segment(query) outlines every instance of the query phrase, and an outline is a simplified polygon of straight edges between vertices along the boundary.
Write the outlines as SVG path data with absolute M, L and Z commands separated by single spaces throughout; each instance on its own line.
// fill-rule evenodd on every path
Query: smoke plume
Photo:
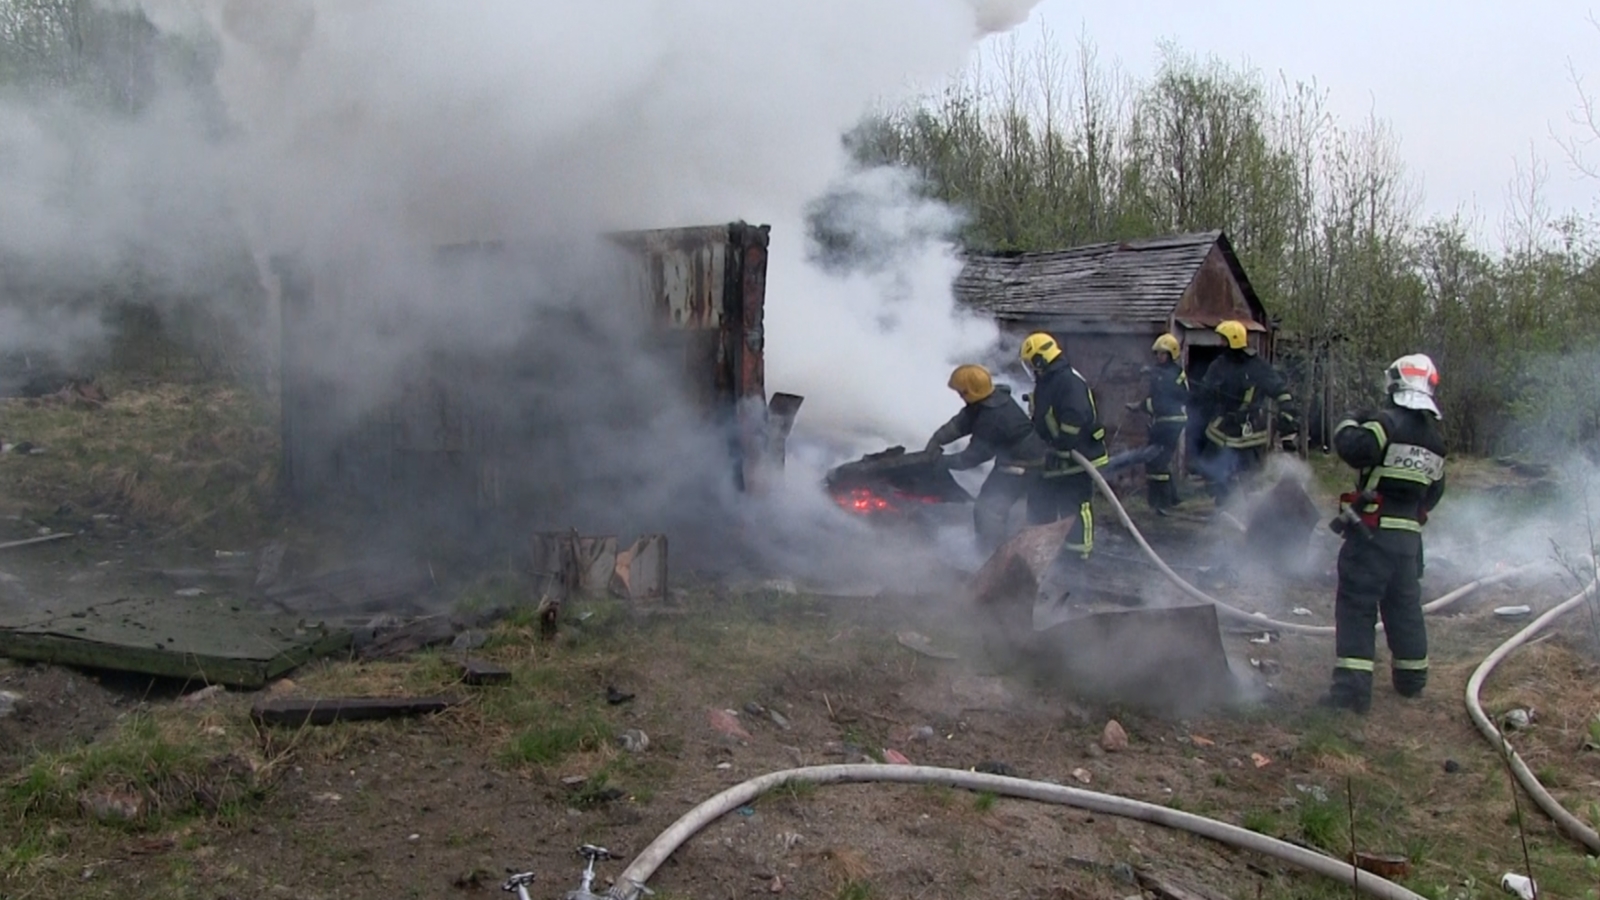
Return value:
M 21 214 L 0 220 L 0 258 L 27 259 L 49 287 L 7 285 L 9 298 L 44 330 L 67 335 L 41 297 L 139 272 L 153 294 L 234 302 L 223 286 L 244 263 L 271 295 L 280 287 L 271 260 L 292 253 L 317 277 L 317 309 L 296 361 L 320 379 L 348 428 L 370 428 L 385 402 L 432 389 L 417 373 L 446 368 L 474 388 L 474 409 L 523 412 L 514 429 L 535 451 L 518 473 L 552 525 L 634 530 L 669 525 L 721 504 L 723 439 L 708 433 L 675 383 L 672 361 L 622 296 L 614 252 L 594 236 L 619 230 L 723 223 L 737 219 L 772 224 L 766 336 L 767 387 L 807 395 L 793 475 L 814 505 L 814 479 L 828 455 L 920 440 L 955 409 L 943 382 L 952 364 L 980 356 L 994 332 L 953 312 L 953 214 L 918 197 L 914 185 L 892 172 L 852 172 L 840 137 L 872 106 L 926 87 L 961 67 L 979 38 L 1025 19 L 1031 0 L 833 0 L 753 8 L 733 17 L 708 0 L 642 0 L 611 6 L 356 0 L 103 0 L 107 8 L 144 16 L 128 34 L 152 28 L 137 79 L 109 80 L 118 104 L 96 106 L 44 91 L 0 97 L 0 204 Z M 434 248 L 478 240 L 521 249 L 439 265 Z M 842 265 L 807 240 L 820 222 L 850 241 L 853 258 Z M 573 477 L 595 469 L 609 472 L 606 491 L 586 493 Z M 274 329 L 254 332 L 274 352 Z M 833 216 L 818 207 L 848 196 Z M 500 491 L 483 477 L 470 490 Z

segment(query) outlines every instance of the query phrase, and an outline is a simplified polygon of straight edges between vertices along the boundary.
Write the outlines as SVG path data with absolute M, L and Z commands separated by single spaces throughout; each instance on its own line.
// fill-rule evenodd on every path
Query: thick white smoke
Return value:
M 166 44 L 194 48 L 186 66 L 152 80 L 151 96 L 112 115 L 64 98 L 0 97 L 0 206 L 26 215 L 0 217 L 0 256 L 48 262 L 53 273 L 89 272 L 102 285 L 131 261 L 164 292 L 210 297 L 215 274 L 239 267 L 238 248 L 247 247 L 271 292 L 270 257 L 292 252 L 319 273 L 318 296 L 343 295 L 357 319 L 326 330 L 300 363 L 329 364 L 340 406 L 353 418 L 394 390 L 400 373 L 435 349 L 517 352 L 531 332 L 533 356 L 512 387 L 526 394 L 485 400 L 539 410 L 543 445 L 595 469 L 616 463 L 632 482 L 629 511 L 596 500 L 594 510 L 563 510 L 563 524 L 592 525 L 602 514 L 642 523 L 649 508 L 687 514 L 682 485 L 646 473 L 687 470 L 716 455 L 715 442 L 667 398 L 623 396 L 660 381 L 648 360 L 622 359 L 649 337 L 640 327 L 577 312 L 607 291 L 589 279 L 591 237 L 608 231 L 747 221 L 772 224 L 766 333 L 768 388 L 806 395 L 799 428 L 842 454 L 924 439 L 956 406 L 944 384 L 951 364 L 981 356 L 994 331 L 954 314 L 953 213 L 921 200 L 902 176 L 852 172 L 842 137 L 870 109 L 933 85 L 963 66 L 982 35 L 1017 23 L 1033 4 L 1024 0 L 821 0 L 729 10 L 711 0 L 630 0 L 608 4 L 543 4 L 512 0 L 100 0 L 109 7 L 143 12 Z M 850 218 L 872 263 L 843 270 L 815 262 L 806 234 L 817 198 L 842 191 L 856 198 Z M 533 259 L 449 284 L 417 263 L 439 245 L 480 239 L 543 248 Z M 626 440 L 606 432 L 612 419 L 637 426 Z M 260 332 L 269 352 L 277 335 Z
M 768 292 L 768 385 L 808 396 L 801 433 L 842 432 L 863 442 L 916 439 L 948 415 L 952 398 L 942 385 L 950 364 L 982 351 L 993 332 L 953 316 L 949 284 L 958 267 L 937 234 L 898 248 L 903 254 L 877 272 L 833 276 L 806 262 L 803 211 L 845 168 L 840 136 L 873 104 L 926 86 L 963 65 L 977 38 L 1025 19 L 1033 0 L 842 0 L 756 6 L 733 17 L 711 0 L 657 0 L 564 8 L 506 0 L 466 5 L 440 0 L 310 2 L 306 0 L 139 0 L 138 5 L 164 30 L 221 37 L 219 87 L 234 133 L 223 145 L 230 198 L 258 253 L 295 250 L 326 259 L 375 261 L 410 248 L 468 239 L 525 239 L 617 229 L 711 223 L 740 218 L 774 225 Z M 942 212 L 917 201 L 905 185 L 883 180 L 866 186 L 879 230 L 909 229 Z

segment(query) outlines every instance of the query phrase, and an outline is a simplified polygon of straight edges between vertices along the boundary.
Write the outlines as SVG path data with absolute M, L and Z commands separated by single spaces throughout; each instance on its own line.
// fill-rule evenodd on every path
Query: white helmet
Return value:
M 1439 380 L 1438 370 L 1430 357 L 1424 354 L 1411 354 L 1395 360 L 1386 371 L 1386 389 L 1395 404 L 1402 407 L 1430 412 L 1436 417 L 1441 416 L 1433 395 Z

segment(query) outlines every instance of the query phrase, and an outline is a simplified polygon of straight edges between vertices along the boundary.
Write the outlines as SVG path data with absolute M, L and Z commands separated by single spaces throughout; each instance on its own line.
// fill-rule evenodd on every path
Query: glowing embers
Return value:
M 941 503 L 938 497 L 915 495 L 899 491 L 880 492 L 864 485 L 835 491 L 833 498 L 837 505 L 849 512 L 866 516 L 898 513 L 913 507 Z

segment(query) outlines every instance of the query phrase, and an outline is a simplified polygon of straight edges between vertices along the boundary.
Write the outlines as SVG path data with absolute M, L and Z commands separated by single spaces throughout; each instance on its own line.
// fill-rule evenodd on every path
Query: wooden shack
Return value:
M 539 355 L 514 344 L 495 351 L 459 348 L 421 355 L 383 397 L 350 401 L 351 385 L 363 380 L 361 357 L 340 352 L 344 328 L 382 319 L 349 313 L 370 305 L 360 281 L 337 270 L 316 276 L 303 260 L 288 255 L 273 260 L 282 300 L 282 480 L 289 497 L 299 503 L 350 497 L 391 513 L 418 513 L 432 504 L 476 510 L 539 506 L 540 497 L 511 496 L 516 474 L 529 471 L 531 446 L 560 429 L 560 419 L 528 406 L 518 388 L 540 375 L 529 359 Z M 763 324 L 769 227 L 735 224 L 620 233 L 607 236 L 623 252 L 620 285 L 654 335 L 655 353 L 681 362 L 682 388 L 715 433 L 726 437 L 729 477 L 740 490 L 756 490 L 764 466 L 782 464 L 782 443 L 800 398 L 776 394 L 770 416 L 765 386 Z M 528 248 L 499 242 L 478 242 L 437 247 L 431 271 L 454 290 L 471 290 L 476 283 L 450 273 L 486 260 L 508 264 Z M 545 317 L 564 324 L 577 330 L 575 314 L 555 309 Z M 567 485 L 544 485 L 559 499 Z
M 956 299 L 969 309 L 999 321 L 1007 348 L 1015 348 L 1027 334 L 1042 330 L 1056 336 L 1092 388 L 1114 452 L 1143 444 L 1147 421 L 1142 414 L 1126 410 L 1124 405 L 1144 398 L 1142 367 L 1152 363 L 1151 346 L 1160 334 L 1170 332 L 1178 337 L 1189 378 L 1197 383 L 1223 345 L 1213 328 L 1226 319 L 1242 320 L 1250 331 L 1252 346 L 1270 360 L 1273 352 L 1273 326 L 1224 232 L 1211 231 L 1140 240 L 1094 244 L 1052 251 L 971 255 L 955 284 Z

